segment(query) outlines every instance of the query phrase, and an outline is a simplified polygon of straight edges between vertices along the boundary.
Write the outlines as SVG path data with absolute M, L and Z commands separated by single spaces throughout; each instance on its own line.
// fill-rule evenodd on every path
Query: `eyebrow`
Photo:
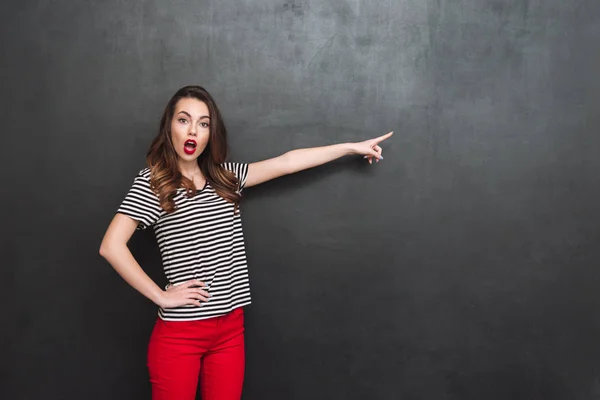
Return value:
M 188 112 L 184 111 L 179 111 L 178 114 L 182 113 L 187 115 L 190 119 L 193 119 L 191 115 Z M 206 116 L 202 116 L 198 119 L 200 120 L 205 119 L 210 119 L 210 117 L 205 115 Z

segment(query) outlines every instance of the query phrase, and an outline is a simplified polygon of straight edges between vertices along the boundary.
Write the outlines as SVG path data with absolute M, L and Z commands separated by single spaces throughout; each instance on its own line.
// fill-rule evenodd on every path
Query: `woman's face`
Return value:
M 192 161 L 196 160 L 206 147 L 208 143 L 210 134 L 210 117 L 208 108 L 205 103 L 194 98 L 185 98 L 180 100 L 176 103 L 171 125 L 171 136 L 173 144 L 180 161 Z

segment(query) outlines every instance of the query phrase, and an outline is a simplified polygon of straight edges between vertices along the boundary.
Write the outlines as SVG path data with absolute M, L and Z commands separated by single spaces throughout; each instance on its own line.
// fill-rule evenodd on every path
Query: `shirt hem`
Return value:
M 167 315 L 161 316 L 160 310 L 157 312 L 158 318 L 164 321 L 174 322 L 183 321 L 194 321 L 203 320 L 220 317 L 225 315 L 238 308 L 247 306 L 251 304 L 251 301 L 247 301 L 232 307 L 228 310 L 220 312 L 217 314 L 213 314 L 206 316 L 198 316 L 200 315 L 193 316 L 179 317 L 165 316 Z

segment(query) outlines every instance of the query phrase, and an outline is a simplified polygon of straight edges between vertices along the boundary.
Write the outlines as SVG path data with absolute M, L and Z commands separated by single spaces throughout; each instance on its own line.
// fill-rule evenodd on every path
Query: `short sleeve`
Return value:
M 141 171 L 135 178 L 132 185 L 117 211 L 117 212 L 125 215 L 139 222 L 137 229 L 141 230 L 153 225 L 157 221 L 161 214 L 162 210 L 158 197 L 151 189 L 149 177 Z
M 234 172 L 239 181 L 239 192 L 241 192 L 245 186 L 248 172 L 248 163 L 241 163 L 227 162 L 223 164 L 224 168 L 230 171 Z

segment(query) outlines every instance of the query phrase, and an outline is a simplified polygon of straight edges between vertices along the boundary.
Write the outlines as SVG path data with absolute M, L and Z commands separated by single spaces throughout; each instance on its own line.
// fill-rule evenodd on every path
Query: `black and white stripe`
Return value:
M 222 315 L 238 307 L 250 304 L 251 300 L 244 240 L 240 213 L 234 213 L 234 205 L 219 196 L 209 183 L 193 197 L 188 199 L 183 188 L 178 190 L 175 197 L 176 211 L 168 215 L 161 207 L 157 195 L 150 189 L 150 169 L 146 168 L 139 172 L 117 212 L 129 216 L 138 222 L 138 229 L 145 229 L 150 226 L 154 227 L 166 277 L 171 284 L 177 285 L 193 279 L 198 279 L 207 284 L 208 292 L 213 296 L 201 306 L 189 306 L 165 309 L 159 308 L 159 316 L 165 320 L 198 320 Z M 242 190 L 246 181 L 248 166 L 242 163 L 226 163 L 222 165 L 237 175 Z

